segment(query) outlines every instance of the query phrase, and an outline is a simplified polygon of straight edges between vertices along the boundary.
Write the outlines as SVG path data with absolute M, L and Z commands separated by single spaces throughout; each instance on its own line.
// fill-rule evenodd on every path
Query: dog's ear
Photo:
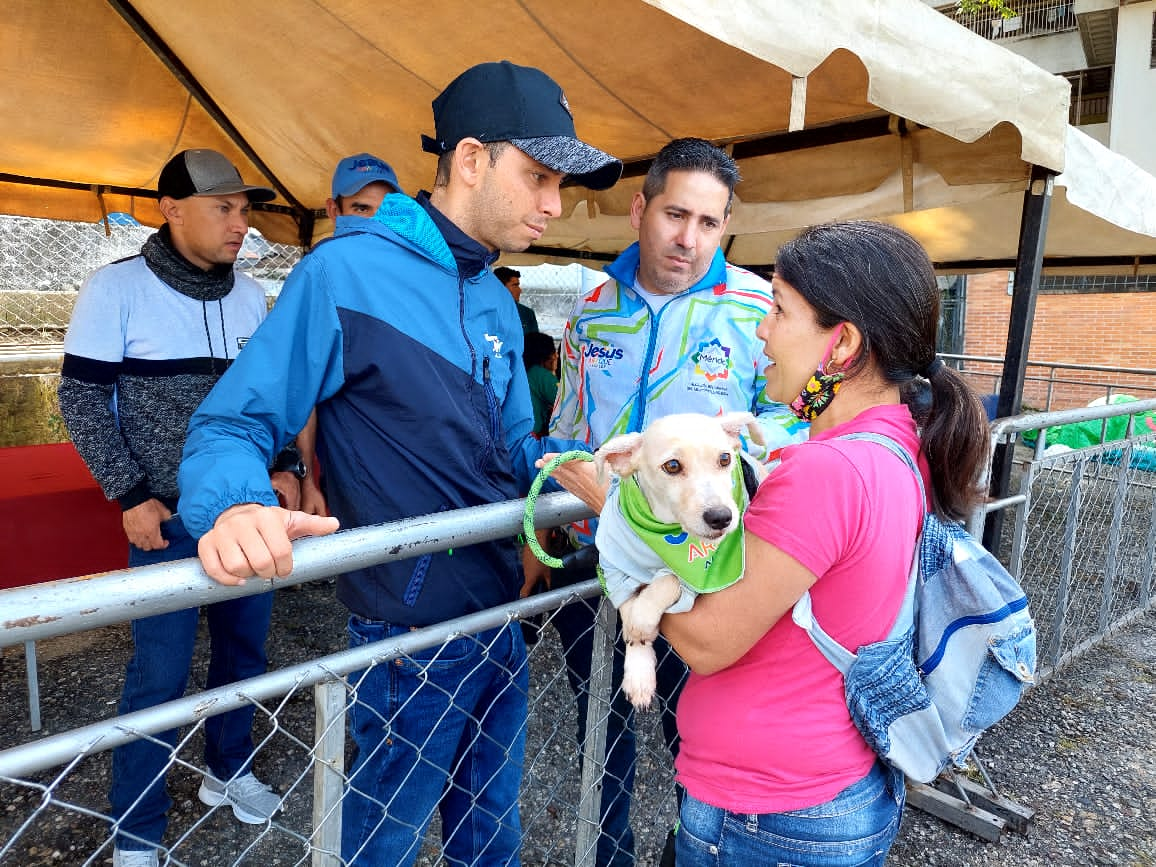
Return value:
M 630 475 L 637 469 L 636 458 L 642 442 L 642 433 L 629 433 L 614 437 L 606 442 L 595 452 L 594 461 L 599 481 L 604 478 L 607 464 L 614 474 L 621 477 L 626 477 Z
M 736 445 L 739 444 L 739 438 L 745 427 L 748 437 L 759 445 L 764 445 L 761 431 L 755 423 L 755 416 L 749 412 L 731 412 L 718 417 L 718 422 L 725 432 L 734 440 Z

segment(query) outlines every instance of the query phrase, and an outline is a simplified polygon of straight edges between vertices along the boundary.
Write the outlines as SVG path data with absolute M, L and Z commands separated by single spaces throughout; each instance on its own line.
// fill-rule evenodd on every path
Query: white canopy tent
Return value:
M 190 146 L 216 147 L 237 161 L 245 178 L 264 179 L 282 195 L 254 221 L 270 240 L 310 240 L 329 231 L 318 221 L 333 165 L 344 155 L 368 149 L 391 162 L 410 192 L 431 184 L 435 160 L 418 149 L 418 136 L 432 131 L 430 101 L 457 73 L 473 63 L 502 58 L 544 68 L 564 86 L 583 138 L 627 161 L 634 177 L 669 138 L 692 134 L 733 145 L 746 179 L 738 193 L 745 206 L 802 214 L 801 203 L 873 192 L 897 176 L 900 201 L 924 208 L 992 187 L 1022 190 L 1032 164 L 1063 170 L 1068 84 L 970 32 L 916 0 L 812 0 L 808 3 L 641 0 L 499 0 L 374 3 L 363 0 L 260 0 L 239 4 L 216 0 L 40 0 L 10 5 L 0 25 L 0 111 L 5 119 L 5 147 L 0 154 L 0 212 L 91 221 L 121 210 L 153 225 L 158 220 L 149 197 L 160 168 L 171 154 Z M 632 191 L 629 182 L 592 200 L 577 189 L 567 199 L 568 217 L 624 215 Z M 567 247 L 559 231 L 543 238 L 544 247 Z
M 612 256 L 631 241 L 622 221 L 651 157 L 672 137 L 697 135 L 730 147 L 744 175 L 726 253 L 739 264 L 770 265 L 780 242 L 805 224 L 836 217 L 869 216 L 891 220 L 913 231 L 942 269 L 1015 266 L 1015 289 L 999 412 L 1017 412 L 1038 278 L 1043 264 L 1135 272 L 1156 267 L 1153 180 L 1067 127 L 1068 82 L 963 28 L 918 0 L 473 0 L 401 0 L 388 4 L 359 0 L 39 0 L 6 5 L 0 24 L 0 114 L 4 119 L 4 148 L 0 149 L 0 213 L 94 221 L 115 210 L 156 225 L 153 189 L 162 164 L 183 147 L 216 147 L 238 163 L 246 180 L 267 182 L 281 197 L 256 212 L 253 222 L 270 240 L 311 242 L 329 231 L 321 215 L 333 166 L 344 155 L 368 150 L 390 161 L 411 193 L 432 182 L 435 161 L 418 149 L 419 134 L 432 132 L 431 99 L 460 72 L 474 63 L 503 58 L 544 69 L 564 86 L 582 138 L 627 161 L 624 181 L 606 193 L 568 190 L 565 212 L 530 253 L 537 260 Z M 1010 464 L 994 468 L 997 487 L 1005 483 Z

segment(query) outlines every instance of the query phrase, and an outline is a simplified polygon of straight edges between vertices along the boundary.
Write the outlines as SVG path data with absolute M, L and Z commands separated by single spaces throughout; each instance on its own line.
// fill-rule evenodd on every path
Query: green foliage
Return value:
M 960 12 L 970 14 L 990 11 L 997 13 L 1004 19 L 1013 17 L 1018 13 L 1004 0 L 957 0 L 957 6 Z

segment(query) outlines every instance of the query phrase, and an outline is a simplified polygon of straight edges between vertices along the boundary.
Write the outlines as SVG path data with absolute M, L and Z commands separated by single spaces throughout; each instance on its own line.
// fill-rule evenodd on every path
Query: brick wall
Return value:
M 1029 352 L 1030 361 L 1062 362 L 1117 367 L 1156 369 L 1156 293 L 1048 294 L 1038 296 Z M 1004 357 L 1012 298 L 1007 293 L 1008 271 L 968 276 L 967 286 L 964 354 Z M 1052 384 L 1051 408 L 1060 409 L 1086 405 L 1091 399 L 1104 396 L 1110 383 L 1114 392 L 1124 391 L 1141 398 L 1156 397 L 1156 377 L 1074 371 L 1056 371 L 1056 378 L 1090 384 L 1060 383 Z M 1047 370 L 1029 365 L 1023 400 L 1026 407 L 1043 408 L 1048 397 Z M 968 365 L 973 383 L 980 392 L 998 391 L 998 367 L 972 363 Z

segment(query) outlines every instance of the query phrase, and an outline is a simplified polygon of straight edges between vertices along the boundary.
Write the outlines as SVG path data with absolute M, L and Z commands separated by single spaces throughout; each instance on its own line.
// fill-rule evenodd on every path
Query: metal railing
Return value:
M 994 41 L 1005 41 L 1068 31 L 1077 29 L 1075 4 L 1069 0 L 1028 0 L 1012 4 L 1015 14 L 1005 18 L 996 11 L 986 10 L 963 12 L 954 4 L 938 7 L 938 11 L 985 38 Z
M 1028 361 L 1022 397 L 1025 406 L 1050 412 L 1054 406 L 1060 409 L 1082 407 L 1094 400 L 1110 401 L 1114 395 L 1123 393 L 1137 397 L 1156 396 L 1156 370 L 1150 369 L 1042 361 Z M 959 371 L 980 395 L 998 392 L 1004 364 L 1004 358 L 996 357 L 943 353 L 941 357 Z M 1079 375 L 1064 375 L 1066 371 Z
M 1156 563 L 1156 428 L 1151 421 L 1156 410 L 1156 398 L 1126 404 L 1022 415 L 993 423 L 990 443 L 1014 444 L 1020 451 L 1016 492 L 977 511 L 967 526 L 974 536 L 981 536 L 985 515 L 1000 509 L 1013 509 L 1014 520 L 1005 524 L 1000 554 L 1028 594 L 1037 622 L 1042 680 L 1151 607 L 1153 568 Z M 1091 425 L 1088 438 L 1099 442 L 1080 448 L 1048 446 L 1049 434 L 1065 425 Z M 1108 430 L 1110 420 L 1127 418 L 1124 430 L 1114 439 Z M 1032 450 L 1026 455 L 1025 440 Z
M 33 863 L 27 852 L 53 844 L 61 826 L 69 827 L 70 863 L 97 864 L 111 851 L 103 784 L 110 747 L 181 725 L 190 727 L 171 755 L 173 767 L 187 775 L 205 772 L 192 750 L 208 717 L 245 705 L 257 708 L 258 760 L 279 759 L 286 809 L 269 823 L 247 829 L 191 811 L 171 823 L 165 853 L 171 864 L 202 863 L 202 853 L 213 851 L 216 864 L 337 864 L 342 798 L 351 783 L 345 768 L 344 714 L 358 702 L 356 672 L 414 659 L 421 650 L 472 637 L 484 656 L 490 650 L 478 634 L 539 613 L 548 622 L 562 606 L 600 595 L 593 580 L 362 647 L 307 660 L 257 677 L 121 717 L 102 719 L 0 751 L 0 796 L 10 808 L 0 816 L 0 863 Z M 992 440 L 1018 442 L 1015 494 L 976 513 L 972 532 L 988 510 L 1012 508 L 1001 553 L 1028 593 L 1039 629 L 1043 680 L 1056 676 L 1064 665 L 1151 606 L 1156 523 L 1156 433 L 1130 423 L 1125 438 L 1072 451 L 1046 450 L 1047 428 L 1156 412 L 1156 399 L 1131 404 L 1013 418 L 993 424 Z M 613 684 L 609 680 L 613 610 L 603 604 L 597 626 L 586 742 L 575 748 L 576 716 L 559 644 L 544 637 L 530 650 L 529 716 L 521 798 L 525 862 L 591 864 L 597 835 L 602 746 Z M 210 583 L 193 560 L 0 592 L 0 646 L 17 645 L 141 616 L 269 590 L 265 582 L 253 581 L 238 589 Z M 296 585 L 350 569 L 510 535 L 520 529 L 521 500 L 340 533 L 296 544 L 294 574 L 279 585 Z M 654 857 L 675 817 L 670 755 L 654 733 L 639 760 L 632 816 L 641 857 Z M 562 523 L 588 514 L 580 502 L 565 493 L 539 499 L 538 526 Z M 436 844 L 436 817 L 430 831 L 413 830 L 423 864 L 446 863 Z M 1021 445 L 1026 432 L 1040 429 L 1033 451 Z

